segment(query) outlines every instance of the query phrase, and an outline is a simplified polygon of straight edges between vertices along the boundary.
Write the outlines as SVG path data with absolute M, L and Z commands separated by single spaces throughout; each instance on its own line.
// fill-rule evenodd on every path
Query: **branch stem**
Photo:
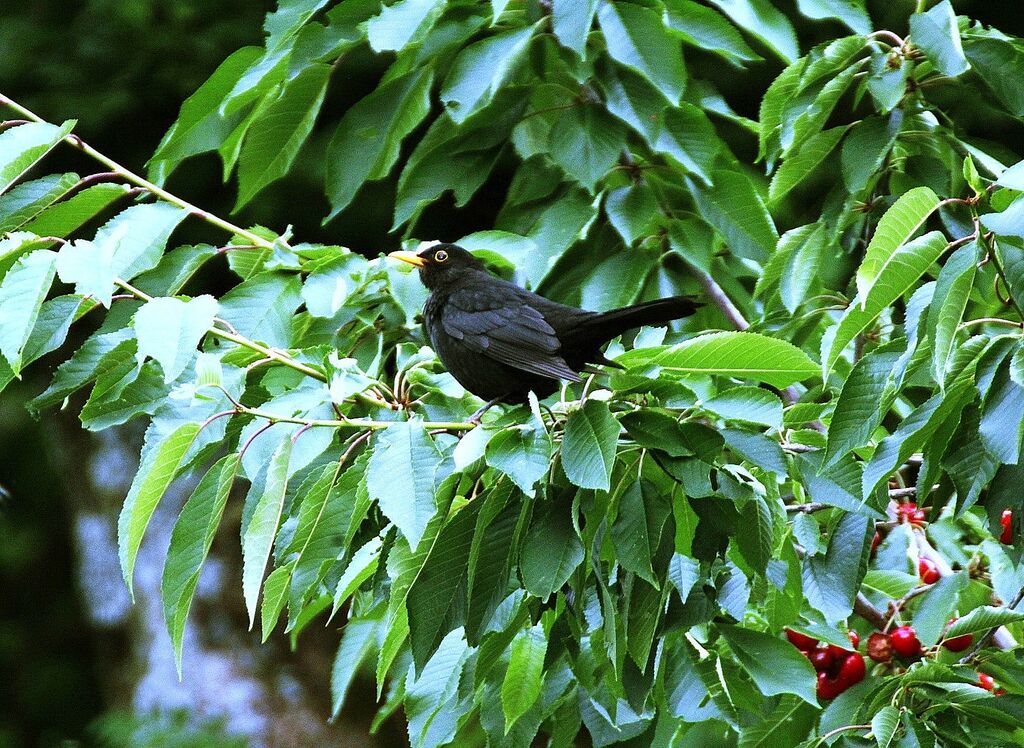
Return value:
M 269 249 L 274 248 L 274 242 L 223 219 L 171 193 L 130 170 L 94 148 L 76 134 L 70 134 L 64 137 L 65 142 L 106 166 L 110 171 L 131 183 L 146 190 L 163 200 L 184 209 L 208 223 L 234 235 L 242 237 L 252 244 Z M 5 105 L 29 120 L 39 123 L 48 124 L 45 120 L 30 110 L 6 96 L 0 93 L 0 104 Z
M 327 378 L 325 374 L 282 353 L 236 333 L 213 326 L 207 329 L 207 333 L 262 354 L 268 359 L 272 360 L 322 382 L 326 382 Z M 145 301 L 150 301 L 154 298 L 121 278 L 115 279 L 115 284 L 136 298 Z

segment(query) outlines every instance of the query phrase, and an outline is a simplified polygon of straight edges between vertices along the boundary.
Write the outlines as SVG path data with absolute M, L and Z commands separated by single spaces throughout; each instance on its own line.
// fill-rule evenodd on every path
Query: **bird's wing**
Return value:
M 560 354 L 561 344 L 553 328 L 546 320 L 541 312 L 529 305 L 520 289 L 498 286 L 486 288 L 469 288 L 456 291 L 449 296 L 441 318 L 444 332 L 458 340 L 468 348 L 514 368 L 549 378 L 581 381 L 579 374 L 569 367 Z

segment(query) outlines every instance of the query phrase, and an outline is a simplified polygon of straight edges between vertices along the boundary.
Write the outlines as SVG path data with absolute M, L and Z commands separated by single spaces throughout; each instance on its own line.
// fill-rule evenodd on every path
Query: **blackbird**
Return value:
M 557 390 L 560 380 L 579 382 L 588 364 L 620 366 L 603 355 L 601 346 L 630 328 L 661 323 L 691 315 L 700 304 L 685 296 L 665 298 L 605 312 L 596 312 L 559 304 L 492 275 L 474 255 L 455 244 L 440 243 L 418 252 L 392 252 L 389 256 L 418 267 L 421 280 L 431 293 L 423 309 L 424 327 L 433 348 L 449 372 L 466 390 L 489 402 L 524 402 L 531 390 L 541 399 Z

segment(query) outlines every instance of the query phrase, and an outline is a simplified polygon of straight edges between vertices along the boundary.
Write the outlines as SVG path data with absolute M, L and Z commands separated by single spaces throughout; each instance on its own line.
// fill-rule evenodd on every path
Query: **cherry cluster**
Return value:
M 866 666 L 863 656 L 857 652 L 860 642 L 860 635 L 852 629 L 847 633 L 853 648 L 848 649 L 837 645 L 820 643 L 817 639 L 788 628 L 784 630 L 788 640 L 808 658 L 817 673 L 817 696 L 821 699 L 831 699 L 863 680 L 866 674 Z M 909 625 L 901 625 L 886 633 L 874 632 L 867 638 L 866 653 L 870 659 L 879 663 L 887 663 L 898 657 L 904 660 L 913 660 L 922 656 L 924 651 L 914 628 Z M 973 644 L 974 638 L 971 633 L 944 639 L 941 646 L 953 652 L 963 652 Z M 979 671 L 979 685 L 1001 696 L 1006 691 L 997 686 L 991 676 Z M 951 618 L 947 627 L 952 625 L 957 619 Z
M 866 674 L 866 667 L 863 657 L 855 651 L 859 645 L 860 639 L 856 631 L 850 630 L 848 634 L 852 645 L 852 650 L 832 644 L 819 645 L 819 640 L 787 628 L 786 635 L 789 641 L 806 655 L 817 673 L 817 696 L 821 699 L 831 699 L 863 680 Z

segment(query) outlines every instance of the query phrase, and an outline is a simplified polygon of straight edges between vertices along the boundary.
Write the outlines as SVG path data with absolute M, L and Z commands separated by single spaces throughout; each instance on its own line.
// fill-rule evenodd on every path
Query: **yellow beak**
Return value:
M 396 251 L 389 253 L 388 257 L 393 258 L 411 265 L 418 267 L 423 267 L 426 265 L 426 261 L 419 255 L 413 252 L 405 251 Z

